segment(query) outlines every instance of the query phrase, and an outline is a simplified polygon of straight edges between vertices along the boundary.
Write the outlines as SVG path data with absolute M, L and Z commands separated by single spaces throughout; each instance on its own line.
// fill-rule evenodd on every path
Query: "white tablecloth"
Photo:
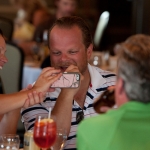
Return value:
M 23 71 L 23 77 L 22 84 L 22 88 L 26 88 L 27 86 L 27 85 L 31 84 L 36 81 L 42 70 L 41 68 L 37 68 L 26 66 L 24 66 Z

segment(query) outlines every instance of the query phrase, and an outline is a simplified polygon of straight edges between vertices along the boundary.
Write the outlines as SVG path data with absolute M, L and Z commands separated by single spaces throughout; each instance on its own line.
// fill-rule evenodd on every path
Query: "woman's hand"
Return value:
M 46 67 L 48 68 L 44 68 L 37 80 L 33 86 L 33 87 L 32 89 L 38 92 L 42 92 L 46 93 L 50 88 L 50 87 L 55 81 L 59 79 L 62 74 L 59 69 L 55 69 L 51 67 Z
M 52 83 L 59 79 L 62 74 L 61 75 L 60 70 L 52 68 L 53 67 L 49 67 L 44 69 L 43 70 L 40 75 L 36 82 L 32 86 L 31 84 L 26 87 L 28 88 L 21 90 L 23 91 L 27 90 L 29 91 L 28 96 L 28 97 L 25 102 L 23 106 L 25 108 L 32 106 L 39 103 L 43 102 L 43 101 L 45 97 L 46 92 L 52 92 L 56 89 L 52 88 L 49 87 L 53 84 Z

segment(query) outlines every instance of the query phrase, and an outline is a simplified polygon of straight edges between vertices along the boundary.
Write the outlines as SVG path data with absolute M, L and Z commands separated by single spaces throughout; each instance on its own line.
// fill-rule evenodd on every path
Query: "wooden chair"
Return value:
M 21 49 L 15 45 L 10 43 L 7 43 L 6 46 L 6 56 L 8 60 L 8 61 L 5 65 L 1 71 L 0 69 L 0 77 L 1 77 L 3 93 L 7 93 L 5 94 L 17 92 L 22 89 L 22 77 L 23 69 L 24 55 Z

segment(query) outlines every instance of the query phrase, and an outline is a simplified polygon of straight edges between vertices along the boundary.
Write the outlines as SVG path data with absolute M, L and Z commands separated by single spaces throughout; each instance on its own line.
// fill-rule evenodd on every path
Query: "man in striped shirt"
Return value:
M 26 130 L 33 129 L 35 120 L 37 115 L 42 115 L 47 116 L 48 112 L 48 108 L 51 107 L 52 109 L 52 115 L 55 115 L 57 119 L 57 127 L 64 129 L 67 131 L 68 138 L 65 144 L 64 149 L 69 149 L 73 150 L 76 149 L 76 132 L 78 124 L 82 118 L 88 118 L 97 115 L 93 108 L 93 104 L 94 100 L 98 99 L 102 92 L 106 90 L 110 86 L 115 85 L 115 79 L 116 81 L 115 75 L 111 73 L 92 66 L 88 64 L 88 62 L 92 53 L 93 48 L 92 39 L 89 28 L 86 24 L 82 19 L 78 17 L 73 16 L 71 17 L 64 17 L 57 20 L 52 27 L 49 32 L 49 45 L 50 51 L 51 63 L 54 68 L 59 68 L 63 72 L 80 72 L 82 80 L 81 79 L 79 88 L 73 89 L 66 88 L 62 89 L 56 88 L 54 92 L 48 93 L 47 94 L 44 102 L 33 106 L 27 109 L 22 109 L 22 120 L 24 123 Z

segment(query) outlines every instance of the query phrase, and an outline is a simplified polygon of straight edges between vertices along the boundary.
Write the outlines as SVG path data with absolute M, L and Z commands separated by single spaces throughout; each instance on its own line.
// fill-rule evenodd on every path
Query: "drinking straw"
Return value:
M 48 119 L 49 118 L 50 120 L 51 114 L 51 107 L 49 107 Z

